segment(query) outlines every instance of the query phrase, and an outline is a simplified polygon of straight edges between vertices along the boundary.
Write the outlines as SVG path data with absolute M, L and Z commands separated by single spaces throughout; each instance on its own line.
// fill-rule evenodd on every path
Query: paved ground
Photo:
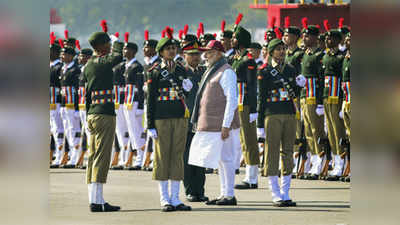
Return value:
M 258 189 L 237 191 L 238 206 L 228 206 L 224 207 L 208 206 L 203 203 L 190 203 L 194 211 L 189 212 L 180 212 L 164 213 L 160 212 L 158 186 L 156 182 L 151 180 L 151 173 L 142 171 L 109 171 L 109 181 L 104 187 L 104 199 L 112 204 L 116 204 L 122 207 L 121 212 L 105 213 L 89 213 L 87 187 L 85 183 L 85 171 L 76 169 L 69 170 L 65 169 L 51 169 L 50 174 L 50 193 L 49 197 L 51 224 L 86 225 L 111 225 L 115 224 L 122 225 L 133 224 L 148 225 L 146 224 L 169 225 L 238 225 L 243 224 L 256 225 L 260 224 L 283 225 L 299 225 L 348 224 L 350 212 L 350 184 L 339 182 L 311 181 L 294 180 L 292 184 L 291 196 L 299 205 L 294 208 L 277 208 L 272 206 L 270 193 L 267 186 L 267 179 L 262 176 Z M 209 174 L 206 181 L 206 196 L 215 197 L 219 194 L 219 186 L 218 175 Z M 236 176 L 237 181 L 243 180 L 243 169 L 240 175 Z M 181 184 L 181 200 L 184 200 L 183 188 Z

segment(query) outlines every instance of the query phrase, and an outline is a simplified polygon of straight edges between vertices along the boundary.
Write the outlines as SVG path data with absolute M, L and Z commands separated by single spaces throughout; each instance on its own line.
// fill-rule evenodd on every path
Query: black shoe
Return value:
M 346 179 L 347 178 L 343 176 L 339 178 L 340 181 L 345 182 Z
M 350 182 L 351 181 L 351 177 L 349 176 L 348 175 L 345 179 L 345 182 Z
M 68 169 L 72 169 L 75 168 L 75 165 L 67 164 L 60 166 L 60 168 Z
M 278 200 L 280 201 L 274 201 L 273 204 L 274 207 L 286 207 L 286 203 L 282 200 Z
M 240 170 L 238 169 L 236 169 L 235 172 L 236 175 L 240 174 Z
M 200 202 L 199 197 L 198 196 L 190 195 L 191 194 L 187 195 L 186 199 L 190 202 Z
M 288 207 L 295 207 L 297 205 L 296 202 L 295 202 L 291 200 L 285 200 L 283 201 L 287 208 Z
M 128 170 L 141 170 L 141 166 L 135 166 L 133 167 L 129 167 Z
M 338 181 L 339 180 L 339 176 L 335 176 L 329 175 L 331 176 L 328 176 L 326 180 L 329 181 Z
M 292 174 L 291 178 L 292 176 L 292 179 L 296 179 L 297 177 L 297 175 L 296 174 Z
M 308 180 L 318 180 L 319 178 L 320 177 L 316 174 L 312 174 L 308 176 L 307 175 L 305 179 Z
M 210 168 L 206 168 L 205 170 L 205 174 L 212 174 L 213 173 L 213 169 Z
M 163 206 L 161 210 L 163 212 L 171 212 L 176 210 L 175 207 L 169 204 L 167 204 Z
M 116 165 L 114 166 L 113 166 L 109 169 L 114 170 L 123 170 L 124 169 L 122 165 Z
M 209 200 L 204 203 L 207 205 L 217 205 L 217 201 L 221 200 L 223 198 L 218 198 L 210 200 Z
M 192 210 L 191 206 L 185 205 L 182 203 L 183 204 L 178 204 L 180 205 L 175 206 L 175 210 L 180 211 L 190 211 Z
M 55 168 L 60 168 L 60 165 L 50 165 L 50 168 L 54 169 Z
M 236 189 L 256 189 L 258 188 L 258 184 L 251 184 L 243 181 L 242 183 L 238 184 L 237 184 L 233 187 Z
M 209 198 L 203 195 L 204 196 L 198 196 L 199 201 L 202 202 L 206 202 L 210 199 Z
M 121 208 L 118 206 L 113 206 L 107 203 L 106 202 L 103 206 L 103 204 L 92 204 L 94 203 L 90 204 L 90 208 L 91 212 L 106 212 L 119 211 Z
M 216 203 L 216 205 L 237 205 L 237 201 L 235 197 L 231 197 L 229 198 L 224 198 L 220 200 L 219 199 Z

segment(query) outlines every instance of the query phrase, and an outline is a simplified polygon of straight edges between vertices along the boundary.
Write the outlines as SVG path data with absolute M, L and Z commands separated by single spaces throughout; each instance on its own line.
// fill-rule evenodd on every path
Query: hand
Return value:
M 257 138 L 265 138 L 265 132 L 264 128 L 257 128 Z
M 188 79 L 184 79 L 182 82 L 182 86 L 185 91 L 188 92 L 192 89 L 193 85 L 193 83 Z
M 254 122 L 257 118 L 258 117 L 258 113 L 250 113 L 249 118 L 250 116 L 249 121 L 250 123 Z
M 147 132 L 150 137 L 154 139 L 156 139 L 158 137 L 156 129 L 152 128 L 154 129 L 149 129 Z
M 144 112 L 145 111 L 141 109 L 137 109 L 135 115 L 138 116 L 143 114 Z
M 320 116 L 324 115 L 324 109 L 323 105 L 317 105 L 316 112 L 317 115 Z
M 304 87 L 306 84 L 306 77 L 305 79 L 304 75 L 301 74 L 297 76 L 296 79 L 296 84 L 300 87 Z
M 343 115 L 343 110 L 339 112 L 339 116 L 342 120 L 344 115 L 344 113 Z
M 224 140 L 228 138 L 229 136 L 229 130 L 230 132 L 229 128 L 222 127 L 221 132 L 221 136 L 222 140 Z

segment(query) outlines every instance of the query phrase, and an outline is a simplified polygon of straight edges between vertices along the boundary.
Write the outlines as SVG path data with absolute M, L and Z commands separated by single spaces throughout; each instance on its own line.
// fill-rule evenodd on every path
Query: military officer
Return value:
M 239 94 L 238 101 L 238 107 L 240 123 L 240 137 L 241 145 L 246 165 L 246 176 L 242 183 L 235 185 L 235 189 L 241 189 L 258 188 L 258 176 L 259 154 L 256 132 L 256 126 L 257 112 L 256 108 L 257 102 L 257 83 L 256 79 L 257 65 L 252 57 L 247 50 L 251 43 L 251 35 L 247 30 L 240 26 L 236 26 L 232 40 L 232 45 L 235 49 L 235 55 L 232 67 L 237 75 L 237 82 Z M 241 160 L 239 156 L 237 160 Z
M 189 92 L 193 84 L 186 77 L 186 72 L 184 68 L 173 60 L 176 55 L 176 45 L 173 40 L 171 28 L 167 28 L 167 37 L 162 38 L 157 44 L 156 49 L 162 59 L 161 64 L 156 64 L 148 71 L 147 84 L 148 95 L 147 96 L 147 124 L 148 134 L 155 142 L 155 150 L 153 176 L 153 180 L 159 181 L 160 201 L 163 213 L 178 210 L 188 211 L 192 208 L 184 204 L 179 200 L 179 194 L 180 182 L 184 177 L 184 173 L 183 154 L 185 149 L 189 112 L 184 100 L 184 91 Z M 171 186 L 170 191 L 168 189 L 168 180 Z
M 107 33 L 107 29 L 103 29 L 105 32 L 96 32 L 91 35 L 89 39 L 90 44 L 94 50 L 94 54 L 86 65 L 84 72 L 84 77 L 87 82 L 86 97 L 87 123 L 90 136 L 88 163 L 86 173 L 86 178 L 88 186 L 90 209 L 93 212 L 99 212 L 116 211 L 120 210 L 120 206 L 113 206 L 104 201 L 103 194 L 103 184 L 106 183 L 111 157 L 112 146 L 115 135 L 116 118 L 115 117 L 115 108 L 112 95 L 113 83 L 113 73 L 112 68 L 116 65 L 121 62 L 122 58 L 119 52 L 110 53 L 111 47 L 110 38 Z
M 220 40 L 224 48 L 225 52 L 225 56 L 228 60 L 228 62 L 231 66 L 233 62 L 234 50 L 232 47 L 231 42 L 231 41 L 233 34 L 234 33 L 230 30 L 225 29 L 225 25 L 226 23 L 224 19 L 221 23 L 221 27 Z
M 263 59 L 263 57 L 261 55 L 261 51 L 262 47 L 259 43 L 255 42 L 253 42 L 249 45 L 251 46 L 248 48 L 249 53 L 251 54 L 253 59 L 255 59 L 256 65 L 257 63 L 257 68 L 258 68 L 264 64 Z
M 296 111 L 294 100 L 298 94 L 298 88 L 295 81 L 296 71 L 294 67 L 289 64 L 285 63 L 285 46 L 282 40 L 278 39 L 273 39 L 268 46 L 269 53 L 271 57 L 271 65 L 264 64 L 259 73 L 258 78 L 259 89 L 258 100 L 258 110 L 257 137 L 265 137 L 265 174 L 268 178 L 269 186 L 272 195 L 273 205 L 279 207 L 296 206 L 296 203 L 291 200 L 289 196 L 289 192 L 293 167 L 293 147 L 295 139 L 296 125 L 295 115 Z M 280 157 L 282 161 L 282 166 L 281 187 L 278 182 L 279 166 Z

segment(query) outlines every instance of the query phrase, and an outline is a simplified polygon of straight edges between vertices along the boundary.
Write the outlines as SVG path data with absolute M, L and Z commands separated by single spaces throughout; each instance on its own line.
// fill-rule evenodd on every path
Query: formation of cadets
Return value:
M 238 25 L 243 15 L 239 14 L 233 30 L 226 29 L 222 20 L 220 35 L 204 33 L 204 25 L 200 23 L 196 35 L 188 33 L 188 24 L 179 33 L 179 39 L 174 39 L 172 28 L 166 27 L 163 31 L 161 40 L 150 39 L 148 30 L 144 31 L 145 41 L 141 47 L 130 41 L 128 32 L 124 34 L 124 41 L 120 41 L 118 32 L 110 36 L 112 44 L 111 53 L 119 55 L 113 65 L 113 89 L 88 93 L 88 80 L 84 73 L 87 62 L 92 57 L 93 48 L 80 48 L 79 41 L 65 33 L 65 39 L 57 39 L 52 32 L 50 36 L 50 168 L 86 168 L 84 157 L 90 144 L 99 145 L 90 136 L 87 114 L 88 104 L 100 104 L 113 101 L 116 118 L 115 127 L 115 137 L 111 140 L 113 147 L 109 168 L 116 170 L 138 170 L 153 171 L 153 179 L 160 181 L 160 199 L 163 211 L 190 210 L 190 206 L 184 205 L 179 199 L 179 181 L 183 179 L 187 200 L 191 202 L 203 201 L 208 204 L 225 205 L 236 205 L 236 200 L 219 198 L 210 201 L 204 194 L 205 173 L 216 173 L 220 171 L 188 165 L 188 157 L 190 144 L 194 134 L 192 124 L 187 122 L 192 112 L 197 90 L 208 65 L 204 63 L 200 50 L 212 40 L 218 39 L 224 48 L 224 56 L 237 75 L 238 105 L 241 149 L 235 157 L 236 174 L 240 166 L 245 167 L 245 179 L 233 187 L 237 189 L 258 189 L 258 173 L 268 178 L 269 187 L 275 206 L 296 206 L 295 202 L 288 198 L 291 178 L 350 182 L 350 56 L 350 30 L 341 18 L 333 29 L 328 20 L 323 21 L 324 29 L 317 25 L 308 24 L 308 18 L 302 18 L 302 27 L 291 26 L 289 17 L 285 18 L 284 28 L 275 26 L 275 19 L 271 20 L 265 34 L 265 43 L 253 42 L 249 31 Z M 96 204 L 108 204 L 91 199 L 91 211 L 112 211 L 120 209 L 109 204 L 104 208 L 95 208 Z M 143 64 L 135 57 L 140 49 L 144 52 Z M 169 76 L 170 66 L 176 79 L 162 79 Z M 183 159 L 184 167 L 179 165 Z M 172 188 L 169 194 L 168 185 Z

